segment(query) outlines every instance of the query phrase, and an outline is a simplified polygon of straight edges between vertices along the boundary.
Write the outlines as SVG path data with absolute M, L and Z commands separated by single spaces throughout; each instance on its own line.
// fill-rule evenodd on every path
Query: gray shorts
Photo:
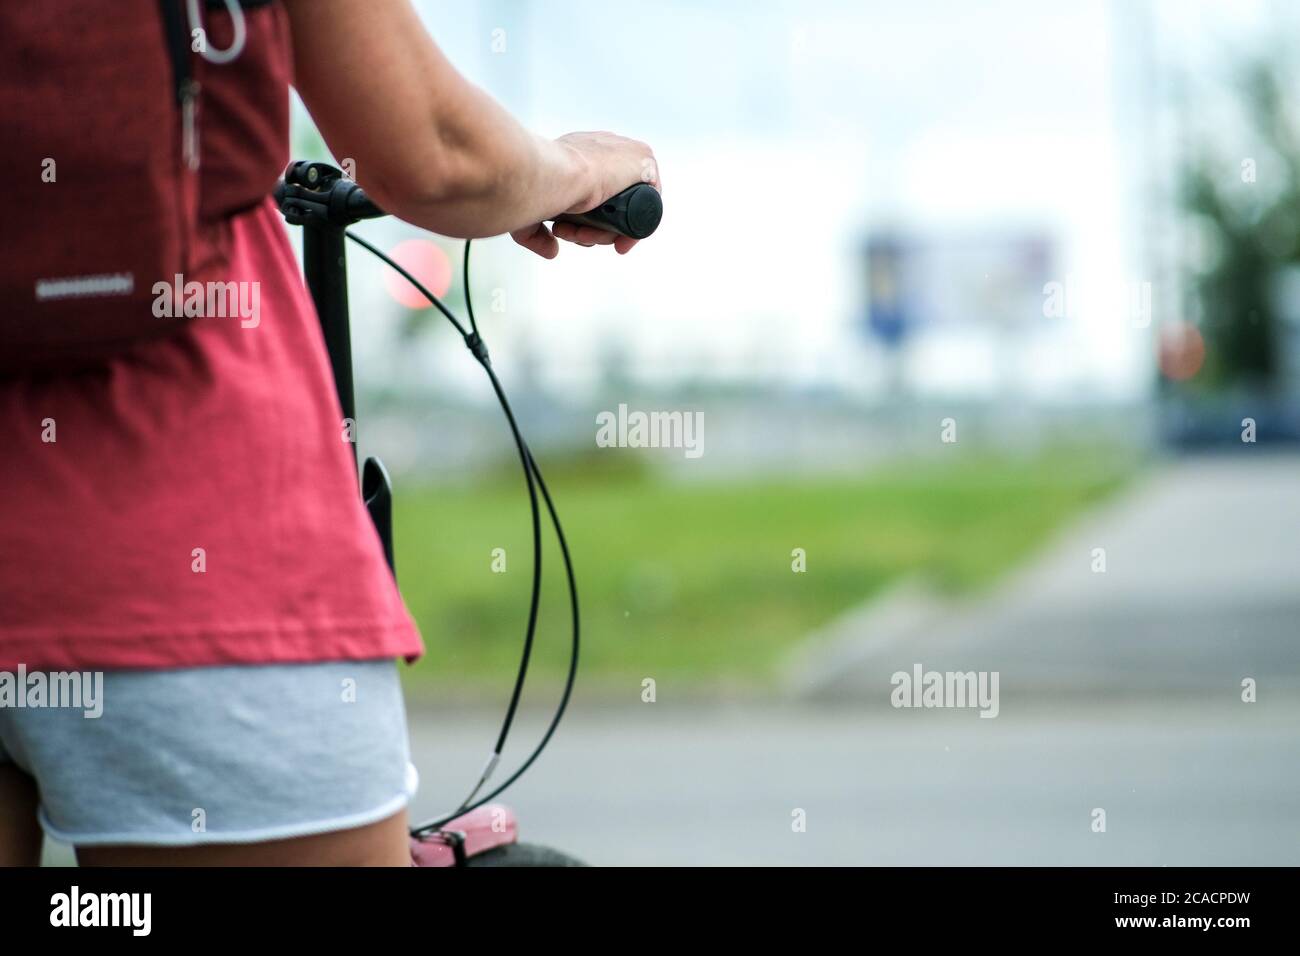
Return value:
M 105 671 L 98 696 L 88 675 L 73 707 L 68 683 L 58 696 L 51 680 L 38 704 L 29 674 L 24 697 L 0 697 L 0 763 L 14 762 L 36 779 L 40 793 L 40 823 L 50 838 L 75 845 L 182 845 L 259 842 L 352 828 L 385 819 L 405 807 L 417 783 L 409 758 L 406 719 L 396 663 L 389 659 L 281 665 L 227 666 L 161 671 Z M 17 672 L 8 675 L 10 692 L 17 688 Z

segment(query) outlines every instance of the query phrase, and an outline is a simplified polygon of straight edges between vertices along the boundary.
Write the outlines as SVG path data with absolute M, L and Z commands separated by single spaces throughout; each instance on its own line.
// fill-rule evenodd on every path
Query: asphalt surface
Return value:
M 982 719 L 973 711 L 907 710 L 832 710 L 780 705 L 711 710 L 665 702 L 644 705 L 631 694 L 628 706 L 573 715 L 545 755 L 505 799 L 518 811 L 523 839 L 554 845 L 596 864 L 1199 865 L 1300 865 L 1300 708 L 1265 699 L 1256 703 L 1099 706 L 1073 712 L 1005 703 L 997 719 Z M 423 778 L 414 813 L 428 816 L 459 799 L 477 773 L 496 732 L 493 720 L 420 712 L 412 714 L 413 752 Z M 528 719 L 516 730 L 515 758 L 541 727 Z M 1092 832 L 1095 807 L 1106 811 L 1106 833 Z M 806 832 L 794 832 L 795 810 L 806 812 Z

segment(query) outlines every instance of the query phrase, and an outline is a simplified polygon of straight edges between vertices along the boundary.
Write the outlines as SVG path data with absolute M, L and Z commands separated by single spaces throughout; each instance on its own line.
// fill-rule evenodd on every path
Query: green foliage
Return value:
M 1181 172 L 1182 204 L 1208 232 L 1206 237 L 1216 254 L 1194 281 L 1202 334 L 1207 344 L 1207 362 L 1196 385 L 1209 388 L 1274 387 L 1278 371 L 1278 339 L 1280 318 L 1269 288 L 1278 268 L 1300 260 L 1300 142 L 1294 123 L 1295 105 L 1287 90 L 1292 88 L 1283 65 L 1261 60 L 1244 66 L 1237 81 L 1252 156 L 1224 153 L 1219 142 L 1198 144 Z
M 588 683 L 670 676 L 689 681 L 762 683 L 788 649 L 814 629 L 906 574 L 923 573 L 954 593 L 983 586 L 1038 545 L 1065 518 L 1119 486 L 1123 472 L 1097 469 L 1095 456 L 1057 455 L 1026 461 L 968 460 L 900 466 L 859 478 L 665 483 L 638 469 L 545 463 L 575 559 L 583 614 L 583 678 Z M 507 682 L 516 664 L 525 623 L 531 571 L 530 527 L 522 476 L 502 474 L 470 487 L 400 488 L 397 498 L 398 570 L 407 601 L 422 627 L 429 654 L 413 670 L 412 679 L 448 685 Z M 549 545 L 543 556 L 547 579 L 535 666 L 542 679 L 558 679 L 567 659 L 567 600 L 558 550 Z M 507 573 L 491 571 L 493 548 L 505 548 Z M 806 551 L 807 572 L 792 572 L 792 549 Z M 626 456 L 598 455 L 609 463 Z

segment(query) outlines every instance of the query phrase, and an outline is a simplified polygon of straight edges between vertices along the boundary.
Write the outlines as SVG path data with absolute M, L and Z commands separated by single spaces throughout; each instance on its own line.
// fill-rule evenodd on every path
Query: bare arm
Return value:
M 434 44 L 407 0 L 286 0 L 293 31 L 297 88 L 334 154 L 356 161 L 356 177 L 383 207 L 408 221 L 441 234 L 463 238 L 512 233 L 518 242 L 551 258 L 559 246 L 541 221 L 562 212 L 584 212 L 638 179 L 658 182 L 652 153 L 646 145 L 607 133 L 578 133 L 552 140 L 528 132 L 489 96 L 463 78 Z M 586 244 L 615 244 L 621 253 L 631 248 L 633 241 L 594 229 L 559 224 L 554 235 Z

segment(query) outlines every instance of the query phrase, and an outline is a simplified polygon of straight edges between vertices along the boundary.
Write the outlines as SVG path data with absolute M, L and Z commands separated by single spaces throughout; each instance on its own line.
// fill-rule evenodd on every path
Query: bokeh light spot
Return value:
M 441 247 L 432 241 L 424 239 L 410 239 L 402 242 L 388 252 L 392 259 L 408 271 L 437 297 L 443 298 L 450 288 L 452 272 L 448 256 Z M 430 303 L 412 284 L 392 269 L 385 269 L 384 274 L 384 285 L 390 296 L 403 306 L 413 309 L 430 308 Z
M 1158 363 L 1161 373 L 1173 381 L 1184 381 L 1196 375 L 1204 364 L 1206 349 L 1203 337 L 1198 329 L 1189 323 L 1180 321 L 1162 324 L 1158 340 Z

